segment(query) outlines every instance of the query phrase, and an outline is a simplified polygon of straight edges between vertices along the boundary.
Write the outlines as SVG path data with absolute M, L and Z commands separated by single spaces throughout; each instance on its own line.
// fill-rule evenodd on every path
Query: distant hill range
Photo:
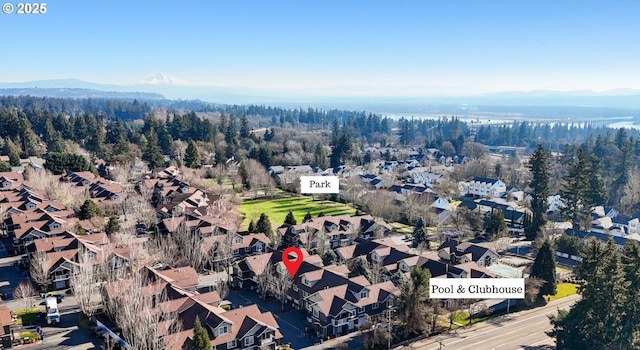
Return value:
M 127 100 L 131 99 L 144 100 L 162 100 L 166 98 L 163 95 L 158 93 L 142 92 L 127 92 L 105 91 L 81 88 L 0 88 L 0 95 L 17 96 L 31 96 L 42 97 L 65 98 L 74 98 L 81 99 L 85 98 L 106 99 L 123 99 Z
M 588 90 L 568 91 L 549 91 L 545 90 L 502 92 L 478 94 L 456 94 L 454 90 L 449 90 L 445 93 L 420 93 L 417 89 L 415 94 L 387 96 L 380 90 L 362 88 L 348 91 L 360 91 L 362 94 L 350 96 L 339 87 L 287 92 L 266 91 L 248 88 L 192 85 L 183 80 L 164 73 L 158 73 L 134 84 L 126 85 L 100 84 L 73 79 L 47 80 L 12 83 L 0 83 L 0 95 L 26 95 L 65 98 L 104 98 L 154 100 L 171 99 L 196 100 L 225 104 L 261 104 L 293 108 L 311 106 L 326 109 L 334 108 L 370 111 L 376 113 L 397 114 L 463 113 L 472 115 L 487 110 L 481 106 L 491 107 L 492 112 L 512 114 L 517 113 L 535 117 L 554 113 L 556 107 L 576 108 L 583 111 L 588 109 L 595 115 L 600 114 L 599 109 L 614 109 L 619 110 L 605 114 L 640 116 L 640 89 L 620 89 L 597 92 Z M 537 108 L 543 108 L 542 113 L 538 113 Z

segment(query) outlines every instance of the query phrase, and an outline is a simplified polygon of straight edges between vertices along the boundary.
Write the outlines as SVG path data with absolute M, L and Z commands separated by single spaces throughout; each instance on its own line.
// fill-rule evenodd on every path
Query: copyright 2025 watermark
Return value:
M 15 3 L 15 5 L 11 3 L 4 3 L 2 6 L 2 12 L 5 14 L 13 14 L 11 13 L 20 14 L 45 14 L 47 11 L 47 3 Z

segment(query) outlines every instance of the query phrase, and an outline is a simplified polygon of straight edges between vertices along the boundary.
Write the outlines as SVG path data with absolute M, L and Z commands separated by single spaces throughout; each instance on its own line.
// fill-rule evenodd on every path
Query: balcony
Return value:
M 65 281 L 69 279 L 69 276 L 67 275 L 56 275 L 52 277 L 52 281 L 54 282 Z
M 270 338 L 263 339 L 260 341 L 260 345 L 263 346 L 268 345 L 274 343 L 274 341 L 272 337 L 268 337 Z

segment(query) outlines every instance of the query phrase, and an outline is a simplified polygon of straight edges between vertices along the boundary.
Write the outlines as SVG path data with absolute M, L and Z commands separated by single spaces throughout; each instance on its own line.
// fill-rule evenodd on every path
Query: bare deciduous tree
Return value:
M 271 291 L 273 295 L 280 300 L 282 305 L 283 310 L 287 299 L 288 292 L 291 287 L 293 281 L 292 278 L 282 262 L 279 262 L 275 273 L 272 279 L 271 287 Z
M 44 169 L 37 171 L 30 167 L 25 170 L 25 178 L 28 179 L 29 183 L 35 190 L 45 192 L 48 198 L 52 200 L 57 201 L 63 204 L 68 208 L 76 210 L 80 207 L 89 196 L 87 191 L 79 191 L 77 187 L 68 183 L 60 182 L 59 177 L 55 176 L 49 171 Z
M 366 263 L 368 264 L 366 271 L 365 276 L 370 283 L 372 284 L 376 284 L 382 282 L 382 278 L 383 272 L 384 267 L 382 261 L 378 260 L 379 261 L 373 261 L 369 263 L 370 262 Z
M 13 291 L 13 295 L 15 299 L 20 300 L 24 303 L 24 308 L 26 309 L 33 306 L 36 294 L 36 290 L 34 288 L 31 283 L 23 281 L 19 283 Z
M 96 260 L 90 258 L 91 252 L 82 247 L 78 255 L 78 261 L 70 278 L 70 286 L 77 301 L 78 305 L 87 318 L 91 318 L 99 306 L 100 298 L 100 286 L 101 277 L 97 268 L 93 263 Z
M 274 267 L 270 260 L 266 265 L 262 273 L 256 276 L 256 283 L 258 287 L 258 291 L 260 294 L 261 299 L 265 299 L 270 288 L 273 279 L 273 275 Z
M 525 279 L 525 299 L 527 303 L 534 303 L 538 298 L 542 287 L 545 283 L 545 280 L 535 277 L 529 277 Z
M 133 350 L 164 349 L 168 350 L 178 348 L 178 344 L 168 344 L 174 337 L 168 336 L 178 332 L 182 329 L 181 324 L 175 313 L 165 312 L 162 304 L 168 301 L 164 287 L 164 282 L 156 281 L 150 281 L 144 269 L 132 275 L 132 279 L 115 281 L 107 286 L 108 292 L 105 297 L 104 303 L 107 311 L 116 323 L 121 327 L 123 339 L 130 345 Z
M 217 292 L 220 299 L 224 299 L 227 297 L 229 290 L 229 285 L 227 281 L 224 281 L 220 280 L 215 283 L 213 287 L 216 292 Z
M 31 256 L 30 261 L 30 273 L 31 277 L 42 289 L 46 290 L 50 282 L 50 276 L 49 272 L 51 265 L 51 263 L 46 253 L 40 252 L 36 252 Z
M 251 188 L 254 192 L 254 197 L 257 197 L 259 190 L 262 190 L 266 196 L 268 196 L 275 191 L 275 182 L 269 174 L 263 165 L 257 161 L 253 159 L 246 160 L 246 168 L 249 175 L 249 181 Z

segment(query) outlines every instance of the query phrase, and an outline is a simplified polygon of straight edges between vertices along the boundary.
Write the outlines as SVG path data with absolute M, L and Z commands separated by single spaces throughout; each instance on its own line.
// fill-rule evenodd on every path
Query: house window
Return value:
M 251 247 L 246 247 L 245 250 L 245 252 L 250 252 L 251 251 Z
M 295 283 L 294 285 L 293 283 L 292 288 L 295 292 L 299 292 L 297 291 L 299 290 L 297 285 Z
M 227 325 L 223 325 L 218 328 L 218 334 L 220 335 L 227 334 L 229 332 L 228 327 Z
M 234 249 L 233 253 L 234 251 L 234 254 L 239 254 L 239 249 Z
M 379 305 L 379 303 L 377 302 L 373 304 L 372 308 L 374 309 L 378 309 Z
M 367 298 L 369 293 L 368 294 L 368 290 L 364 290 L 360 292 L 360 298 Z
M 237 347 L 236 340 L 232 340 L 227 343 L 227 347 L 228 349 Z
M 392 307 L 393 305 L 393 299 L 389 299 L 387 302 L 387 307 Z
M 358 312 L 360 313 L 364 313 L 365 311 L 365 307 L 360 307 Z
M 89 252 L 88 255 L 89 260 L 93 260 L 96 259 L 96 253 L 92 252 Z
M 256 250 L 257 252 L 261 252 L 263 247 L 261 247 L 263 246 L 259 244 L 257 245 L 256 246 Z
M 244 346 L 249 346 L 253 344 L 254 342 L 254 341 L 253 337 L 248 337 L 244 338 Z
M 313 316 L 317 318 L 319 317 L 319 313 L 317 309 L 313 309 Z

